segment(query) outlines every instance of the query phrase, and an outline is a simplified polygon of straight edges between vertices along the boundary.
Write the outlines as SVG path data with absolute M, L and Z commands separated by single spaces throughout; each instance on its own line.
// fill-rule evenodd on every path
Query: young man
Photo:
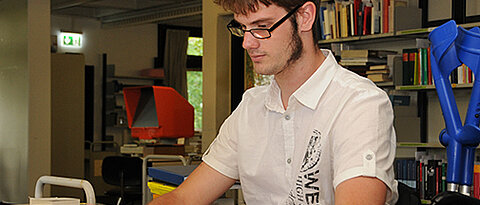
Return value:
M 271 85 L 253 88 L 245 92 L 243 99 L 239 106 L 223 124 L 217 137 L 204 155 L 202 164 L 174 191 L 155 200 L 150 204 L 209 204 L 224 193 L 236 180 L 240 180 L 245 201 L 248 205 L 282 204 L 394 204 L 398 198 L 397 187 L 392 166 L 395 154 L 395 133 L 393 127 L 393 112 L 387 95 L 367 79 L 359 76 L 339 66 L 330 51 L 319 49 L 312 31 L 316 14 L 315 4 L 305 0 L 216 0 L 218 4 L 234 12 L 234 20 L 227 27 L 233 34 L 244 37 L 243 46 L 253 61 L 255 73 L 275 76 Z

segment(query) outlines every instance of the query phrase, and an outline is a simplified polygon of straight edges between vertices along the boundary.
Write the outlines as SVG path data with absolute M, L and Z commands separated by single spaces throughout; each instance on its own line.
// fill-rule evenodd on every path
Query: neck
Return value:
M 286 110 L 288 106 L 288 101 L 291 95 L 308 79 L 324 61 L 325 57 L 321 51 L 317 46 L 312 44 L 307 44 L 311 46 L 305 46 L 301 58 L 283 70 L 282 72 L 275 75 L 275 79 L 281 91 L 281 96 L 283 105 Z

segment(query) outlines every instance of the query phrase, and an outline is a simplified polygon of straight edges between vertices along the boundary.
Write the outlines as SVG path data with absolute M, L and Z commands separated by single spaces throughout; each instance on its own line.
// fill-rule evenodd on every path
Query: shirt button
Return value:
M 364 157 L 368 160 L 371 160 L 372 159 L 372 155 L 370 154 L 369 154 Z
M 290 116 L 288 115 L 286 115 L 285 118 L 285 120 L 290 120 Z
M 288 158 L 287 161 L 288 164 L 292 163 L 291 162 L 291 158 Z

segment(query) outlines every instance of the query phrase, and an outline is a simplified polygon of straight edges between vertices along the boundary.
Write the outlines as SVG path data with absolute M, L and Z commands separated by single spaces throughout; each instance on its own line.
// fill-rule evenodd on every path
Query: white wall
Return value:
M 28 122 L 28 86 L 27 53 L 27 1 L 8 0 L 6 1 L 0 1 L 0 183 L 0 200 L 8 200 L 17 201 L 21 200 L 21 195 L 27 195 L 27 160 L 28 134 L 27 130 Z
M 60 30 L 82 32 L 84 40 L 84 45 L 80 48 L 75 49 L 69 48 L 63 48 L 58 45 L 58 53 L 70 52 L 83 53 L 85 56 L 85 61 L 86 65 L 95 65 L 95 92 L 94 90 L 95 105 L 94 110 L 95 114 L 94 125 L 95 132 L 94 140 L 100 140 L 101 136 L 101 99 L 102 59 L 101 54 L 107 53 L 107 64 L 115 64 L 115 74 L 126 76 L 138 76 L 138 71 L 147 68 L 153 68 L 154 64 L 154 59 L 157 55 L 157 24 L 149 24 L 127 27 L 105 29 L 101 28 L 101 24 L 98 20 L 77 17 L 77 18 L 62 16 L 51 16 L 51 34 L 59 36 Z
M 0 4 L 0 200 L 26 203 L 29 195 L 33 194 L 34 184 L 38 177 L 50 173 L 50 97 L 49 92 L 44 92 L 50 90 L 50 74 L 49 70 L 50 64 L 49 41 L 50 13 L 50 1 L 22 0 L 2 0 Z

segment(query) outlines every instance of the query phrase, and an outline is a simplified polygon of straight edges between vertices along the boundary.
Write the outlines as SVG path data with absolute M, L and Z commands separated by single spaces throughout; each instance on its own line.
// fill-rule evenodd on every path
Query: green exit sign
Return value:
M 65 47 L 71 47 L 78 48 L 82 47 L 83 40 L 82 36 L 83 35 L 78 33 L 62 32 L 61 35 L 61 45 Z

